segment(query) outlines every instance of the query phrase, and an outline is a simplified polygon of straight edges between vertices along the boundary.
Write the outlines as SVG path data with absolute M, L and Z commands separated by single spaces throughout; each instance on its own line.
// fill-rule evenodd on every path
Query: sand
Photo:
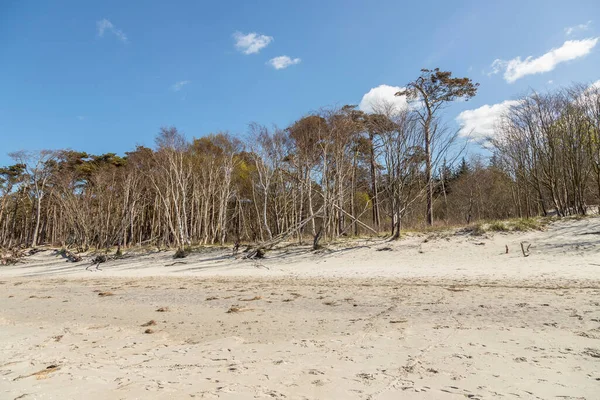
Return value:
M 232 258 L 229 250 L 215 249 L 193 254 L 176 265 L 171 252 L 136 255 L 99 265 L 101 270 L 86 271 L 90 261 L 73 264 L 48 251 L 26 258 L 23 264 L 0 268 L 0 399 L 174 399 L 197 398 L 240 399 L 487 399 L 491 398 L 560 399 L 598 399 L 600 391 L 600 218 L 555 223 L 545 231 L 477 236 L 446 233 L 415 235 L 399 241 L 369 240 L 341 242 L 315 254 L 305 247 L 292 246 L 268 253 L 266 259 L 255 261 Z M 522 255 L 520 243 L 531 244 L 527 258 Z

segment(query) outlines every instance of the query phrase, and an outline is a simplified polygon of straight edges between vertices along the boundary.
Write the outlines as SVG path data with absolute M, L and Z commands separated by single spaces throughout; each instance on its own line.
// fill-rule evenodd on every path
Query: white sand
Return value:
M 557 223 L 545 232 L 498 234 L 488 237 L 422 235 L 391 243 L 379 240 L 341 243 L 316 255 L 305 248 L 292 247 L 272 252 L 261 262 L 231 259 L 228 251 L 218 250 L 192 255 L 176 265 L 167 251 L 104 263 L 99 271 L 84 271 L 89 262 L 72 264 L 48 251 L 28 258 L 24 264 L 0 268 L 0 399 L 136 399 L 193 398 L 248 399 L 260 398 L 299 399 L 452 399 L 525 398 L 598 399 L 600 391 L 600 218 Z M 531 243 L 529 258 L 521 254 L 520 242 Z M 99 297 L 99 292 L 113 292 L 112 296 Z M 169 307 L 168 312 L 156 312 L 159 307 Z M 232 307 L 240 308 L 239 312 L 226 313 Z M 155 326 L 140 326 L 153 319 Z

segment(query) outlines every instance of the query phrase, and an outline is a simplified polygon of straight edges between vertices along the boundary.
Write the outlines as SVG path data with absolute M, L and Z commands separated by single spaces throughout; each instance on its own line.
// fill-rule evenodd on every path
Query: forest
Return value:
M 244 138 L 220 131 L 189 140 L 175 127 L 160 127 L 153 148 L 139 146 L 121 156 L 114 153 L 96 155 L 71 149 L 11 152 L 13 164 L 0 168 L 0 248 L 36 247 L 44 244 L 83 250 L 147 245 L 178 248 L 191 245 L 264 242 L 287 239 L 298 242 L 320 238 L 327 241 L 341 236 L 386 235 L 398 239 L 402 230 L 430 226 L 469 225 L 478 221 L 553 215 L 585 214 L 590 206 L 600 204 L 600 88 L 579 83 L 545 93 L 530 92 L 520 96 L 497 121 L 495 135 L 481 143 L 489 157 L 465 155 L 463 141 L 444 119 L 443 109 L 452 102 L 474 97 L 479 86 L 468 78 L 455 78 L 449 71 L 425 70 L 398 95 L 407 97 L 410 105 L 402 110 L 381 102 L 368 114 L 354 106 L 328 107 L 306 114 L 285 128 L 250 124 Z

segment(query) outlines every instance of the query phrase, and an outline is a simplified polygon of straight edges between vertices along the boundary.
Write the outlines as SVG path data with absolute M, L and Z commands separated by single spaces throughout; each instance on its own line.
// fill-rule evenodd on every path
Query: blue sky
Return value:
M 455 104 L 445 112 L 451 126 L 485 130 L 490 117 L 505 102 L 531 88 L 543 90 L 573 82 L 594 82 L 600 80 L 600 3 L 596 1 L 458 1 L 448 2 L 352 1 L 137 1 L 60 1 L 52 2 L 1 0 L 0 11 L 0 166 L 11 162 L 6 153 L 23 149 L 68 148 L 95 153 L 129 151 L 138 144 L 150 146 L 161 125 L 174 125 L 190 139 L 221 130 L 243 136 L 250 121 L 285 126 L 309 111 L 328 105 L 359 104 L 365 94 L 381 85 L 402 86 L 419 75 L 420 68 L 440 68 L 461 76 L 468 76 L 481 84 L 478 96 L 469 102 Z M 385 90 L 375 89 L 371 96 L 386 96 Z

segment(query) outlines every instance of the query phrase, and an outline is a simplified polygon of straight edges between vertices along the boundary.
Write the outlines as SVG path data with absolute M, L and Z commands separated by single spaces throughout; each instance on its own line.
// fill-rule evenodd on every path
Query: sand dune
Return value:
M 600 218 L 554 223 L 547 231 L 479 236 L 447 234 L 414 235 L 398 242 L 371 240 L 341 242 L 315 254 L 303 247 L 289 247 L 268 253 L 266 260 L 254 261 L 231 258 L 230 251 L 218 249 L 193 254 L 175 265 L 171 252 L 138 255 L 101 264 L 99 271 L 85 271 L 90 262 L 70 263 L 48 251 L 27 258 L 23 264 L 0 268 L 0 399 L 123 399 L 204 398 L 237 399 L 275 398 L 282 399 L 487 399 L 491 398 L 596 399 L 600 390 Z M 520 242 L 531 244 L 529 257 L 522 256 Z

